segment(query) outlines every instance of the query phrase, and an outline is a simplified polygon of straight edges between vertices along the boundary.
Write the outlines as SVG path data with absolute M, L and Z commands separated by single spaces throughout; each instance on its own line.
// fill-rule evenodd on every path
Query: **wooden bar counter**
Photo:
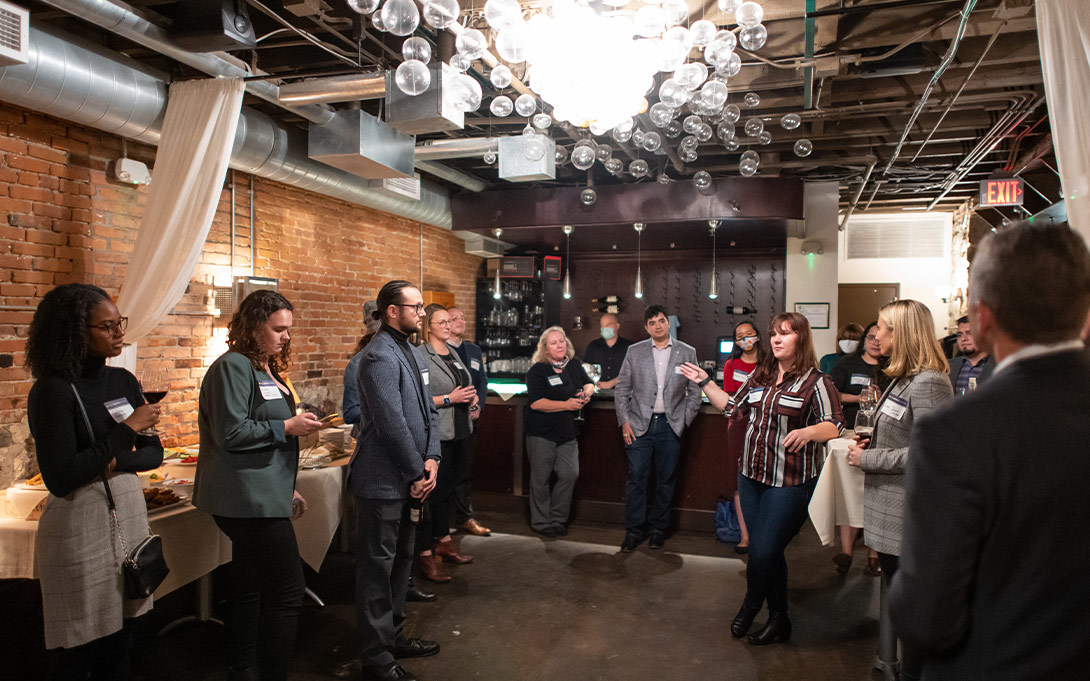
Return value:
M 510 510 L 528 505 L 529 471 L 523 428 L 523 416 L 526 403 L 525 393 L 505 400 L 490 392 L 479 423 L 472 484 L 474 504 L 477 508 Z M 732 498 L 736 485 L 737 466 L 729 461 L 726 453 L 727 421 L 720 413 L 705 403 L 682 438 L 677 483 L 674 500 L 674 527 L 712 532 L 715 505 L 718 498 Z M 625 485 L 627 477 L 627 458 L 617 422 L 612 391 L 602 390 L 583 411 L 586 423 L 579 438 L 579 478 L 574 492 L 573 519 L 622 523 Z

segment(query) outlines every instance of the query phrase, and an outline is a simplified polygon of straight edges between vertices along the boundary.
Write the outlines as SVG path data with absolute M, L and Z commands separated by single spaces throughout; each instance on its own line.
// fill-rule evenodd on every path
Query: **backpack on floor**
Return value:
M 726 543 L 738 543 L 741 539 L 740 525 L 737 516 L 732 500 L 728 499 L 720 499 L 717 503 L 714 520 L 715 524 L 715 535 L 717 540 Z

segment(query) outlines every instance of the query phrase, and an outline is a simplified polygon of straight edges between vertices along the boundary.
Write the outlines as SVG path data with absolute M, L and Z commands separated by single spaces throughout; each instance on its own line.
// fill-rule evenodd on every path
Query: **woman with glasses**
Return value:
M 313 433 L 325 425 L 311 412 L 297 413 L 296 398 L 283 374 L 289 363 L 293 306 L 279 292 L 261 289 L 244 298 L 228 325 L 227 351 L 210 366 L 201 385 L 198 413 L 200 447 L 192 504 L 212 516 L 216 524 L 233 543 L 229 593 L 232 660 L 227 678 L 235 680 L 283 681 L 293 651 L 305 584 L 292 521 L 305 511 L 306 501 L 294 490 L 299 454 L 298 437 Z
M 755 325 L 748 320 L 736 324 L 734 331 L 735 344 L 723 370 L 723 390 L 733 395 L 742 386 L 764 358 L 766 353 Z M 736 480 L 745 440 L 745 423 L 740 419 L 731 419 L 728 428 L 728 449 L 729 465 L 728 474 L 731 480 Z M 736 490 L 733 496 L 733 503 L 739 523 L 740 531 L 740 540 L 733 550 L 738 554 L 747 554 L 749 544 L 749 534 L 744 518 L 739 494 Z
M 845 428 L 852 428 L 860 408 L 862 395 L 866 392 L 875 399 L 890 384 L 890 378 L 882 371 L 888 363 L 888 358 L 883 356 L 877 338 L 877 321 L 870 323 L 864 330 L 863 341 L 855 351 L 839 360 L 830 375 L 839 393 L 843 408 Z M 846 574 L 852 563 L 853 547 L 861 529 L 843 525 L 839 529 L 840 551 L 833 559 L 839 574 Z M 868 556 L 867 575 L 878 576 L 881 572 L 877 552 L 871 550 Z
M 441 459 L 439 465 L 436 487 L 427 499 L 428 513 L 417 527 L 416 536 L 417 569 L 424 578 L 437 583 L 450 582 L 451 576 L 442 571 L 441 560 L 461 565 L 471 563 L 474 558 L 459 552 L 449 533 L 451 500 L 457 481 L 468 474 L 465 468 L 471 460 L 469 446 L 473 425 L 470 410 L 477 408 L 478 397 L 468 370 L 461 362 L 456 351 L 447 342 L 450 338 L 450 314 L 444 306 L 432 303 L 426 307 L 423 328 L 425 343 L 421 346 L 428 358 L 429 387 L 439 414 Z
M 28 420 L 43 481 L 50 493 L 37 528 L 36 559 L 43 599 L 46 648 L 53 650 L 47 679 L 128 679 L 133 619 L 151 609 L 152 599 L 127 600 L 123 594 L 121 538 L 131 548 L 149 535 L 146 508 L 137 472 L 159 467 L 164 452 L 157 435 L 141 434 L 160 420 L 160 405 L 145 403 L 138 380 L 125 369 L 106 366 L 106 359 L 121 354 L 127 321 L 102 288 L 83 284 L 66 284 L 44 295 L 31 322 L 26 347 L 26 366 L 35 380 L 28 397 Z M 106 489 L 107 479 L 121 536 L 113 530 Z

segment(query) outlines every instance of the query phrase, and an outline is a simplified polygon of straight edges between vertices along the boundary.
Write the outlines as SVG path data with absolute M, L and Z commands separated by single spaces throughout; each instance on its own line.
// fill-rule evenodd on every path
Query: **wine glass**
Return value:
M 146 368 L 141 371 L 140 383 L 142 395 L 148 404 L 155 404 L 164 399 L 169 390 L 169 373 L 163 369 L 152 369 Z M 153 427 L 140 431 L 141 435 L 158 435 L 162 432 Z
M 864 412 L 870 415 L 875 411 L 879 397 L 878 391 L 875 386 L 871 385 L 864 388 L 860 394 L 860 413 Z
M 866 447 L 873 435 L 875 421 L 873 411 L 865 411 L 861 409 L 857 413 L 854 426 L 854 431 L 862 446 Z
M 594 385 L 594 392 L 596 393 L 599 391 L 598 384 L 601 378 L 602 372 L 601 364 L 595 364 L 583 363 L 582 365 L 584 370 Z

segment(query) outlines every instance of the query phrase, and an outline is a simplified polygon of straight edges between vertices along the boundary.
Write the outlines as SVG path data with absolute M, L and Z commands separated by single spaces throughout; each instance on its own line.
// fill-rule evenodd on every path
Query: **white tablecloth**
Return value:
M 809 506 L 809 515 L 823 545 L 832 545 L 837 536 L 836 526 L 863 527 L 863 503 L 864 473 L 860 468 L 851 466 L 847 463 L 847 451 L 854 441 L 846 438 L 836 438 L 826 444 L 827 455 Z
M 210 572 L 231 559 L 231 542 L 219 530 L 211 516 L 198 510 L 187 502 L 150 513 L 149 523 L 153 532 L 162 535 L 165 558 L 171 572 L 154 595 L 160 597 Z M 299 472 L 296 487 L 308 502 L 308 511 L 294 523 L 301 558 L 316 571 L 320 568 L 341 518 L 345 468 L 341 465 Z M 0 517 L 0 578 L 35 578 L 34 551 L 38 522 Z M 193 478 L 194 467 L 167 465 L 162 470 L 176 478 Z

